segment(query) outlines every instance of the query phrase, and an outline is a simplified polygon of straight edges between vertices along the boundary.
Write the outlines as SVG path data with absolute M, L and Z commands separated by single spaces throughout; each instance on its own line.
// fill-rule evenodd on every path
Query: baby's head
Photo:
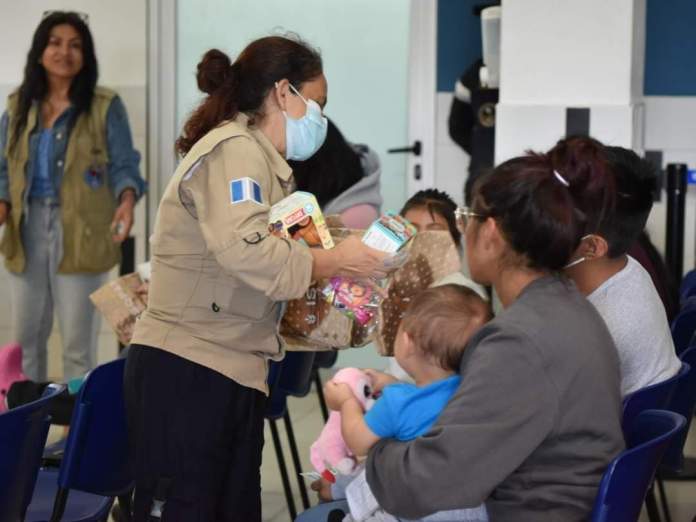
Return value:
M 458 371 L 463 352 L 472 334 L 491 318 L 490 306 L 476 292 L 465 286 L 449 284 L 428 289 L 414 297 L 401 322 L 395 343 L 394 355 L 398 363 L 413 377 L 425 363 L 453 372 Z

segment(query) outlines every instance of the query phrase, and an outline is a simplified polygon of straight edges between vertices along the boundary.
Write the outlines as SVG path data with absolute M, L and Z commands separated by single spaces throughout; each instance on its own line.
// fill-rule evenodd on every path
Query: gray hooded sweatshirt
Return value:
M 338 196 L 326 204 L 322 210 L 325 215 L 333 215 L 340 214 L 344 211 L 357 205 L 366 204 L 374 207 L 379 215 L 381 211 L 381 207 L 383 200 L 380 191 L 380 178 L 381 170 L 379 158 L 375 152 L 364 145 L 352 145 L 356 153 L 360 156 L 364 174 L 362 179 Z

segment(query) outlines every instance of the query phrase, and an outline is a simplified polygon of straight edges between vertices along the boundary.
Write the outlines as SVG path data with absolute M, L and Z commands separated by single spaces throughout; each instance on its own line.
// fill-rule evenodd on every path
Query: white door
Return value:
M 450 16 L 452 5 L 445 5 L 439 10 L 437 0 L 411 0 L 411 18 L 409 40 L 409 75 L 408 96 L 409 104 L 408 125 L 409 133 L 408 140 L 400 149 L 407 149 L 407 197 L 422 189 L 437 188 L 446 192 L 458 203 L 463 203 L 463 190 L 468 171 L 469 157 L 448 135 L 448 116 L 453 94 L 452 90 L 454 82 L 438 92 L 438 52 L 438 20 L 438 16 Z M 447 39 L 456 38 L 464 31 L 471 31 L 471 20 L 466 24 L 462 21 L 461 30 L 458 26 L 454 35 L 450 26 L 445 32 Z M 455 10 L 458 16 L 468 16 L 476 2 L 463 1 Z M 461 72 L 468 66 L 467 59 L 462 59 Z M 481 51 L 477 49 L 472 53 L 476 54 Z

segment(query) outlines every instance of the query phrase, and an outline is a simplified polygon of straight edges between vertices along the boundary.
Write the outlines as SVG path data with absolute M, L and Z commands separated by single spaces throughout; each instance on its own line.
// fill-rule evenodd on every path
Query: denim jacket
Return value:
M 145 192 L 147 185 L 141 176 L 139 170 L 140 154 L 133 146 L 131 133 L 125 108 L 120 98 L 115 96 L 109 107 L 106 120 L 106 135 L 109 161 L 107 166 L 110 189 L 117 199 L 126 188 L 134 189 L 137 199 Z M 56 194 L 61 183 L 69 135 L 68 123 L 75 108 L 69 107 L 55 122 L 52 129 L 53 136 L 52 157 L 49 163 L 51 167 L 51 178 L 56 184 Z M 0 119 L 0 200 L 10 201 L 8 170 L 6 152 L 9 118 L 6 110 Z M 26 172 L 27 182 L 24 197 L 24 209 L 28 208 L 27 202 L 37 163 L 36 159 L 40 133 L 36 129 L 30 134 L 29 155 Z

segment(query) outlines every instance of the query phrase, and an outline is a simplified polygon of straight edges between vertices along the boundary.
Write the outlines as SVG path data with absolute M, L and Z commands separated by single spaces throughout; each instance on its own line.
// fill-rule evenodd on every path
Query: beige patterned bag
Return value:
M 402 318 L 412 298 L 439 280 L 460 270 L 461 264 L 457 248 L 448 232 L 432 231 L 427 231 L 417 234 L 407 247 L 409 254 L 408 261 L 389 278 L 388 296 L 383 302 L 379 310 L 377 331 L 374 337 L 380 353 L 386 356 L 393 356 L 394 342 Z
M 354 322 L 327 302 L 321 295 L 321 290 L 326 285 L 326 281 L 319 281 L 312 285 L 303 298 L 290 301 L 281 324 L 281 333 L 291 349 L 300 350 L 326 350 L 338 348 L 362 347 L 374 341 L 383 355 L 393 355 L 393 344 L 402 316 L 412 297 L 438 280 L 460 270 L 460 260 L 456 247 L 448 232 L 421 232 L 405 247 L 410 255 L 406 264 L 394 272 L 387 281 L 387 298 L 380 307 L 377 318 L 377 329 L 373 331 Z M 331 229 L 334 240 L 337 244 L 351 233 L 362 237 L 363 230 Z

